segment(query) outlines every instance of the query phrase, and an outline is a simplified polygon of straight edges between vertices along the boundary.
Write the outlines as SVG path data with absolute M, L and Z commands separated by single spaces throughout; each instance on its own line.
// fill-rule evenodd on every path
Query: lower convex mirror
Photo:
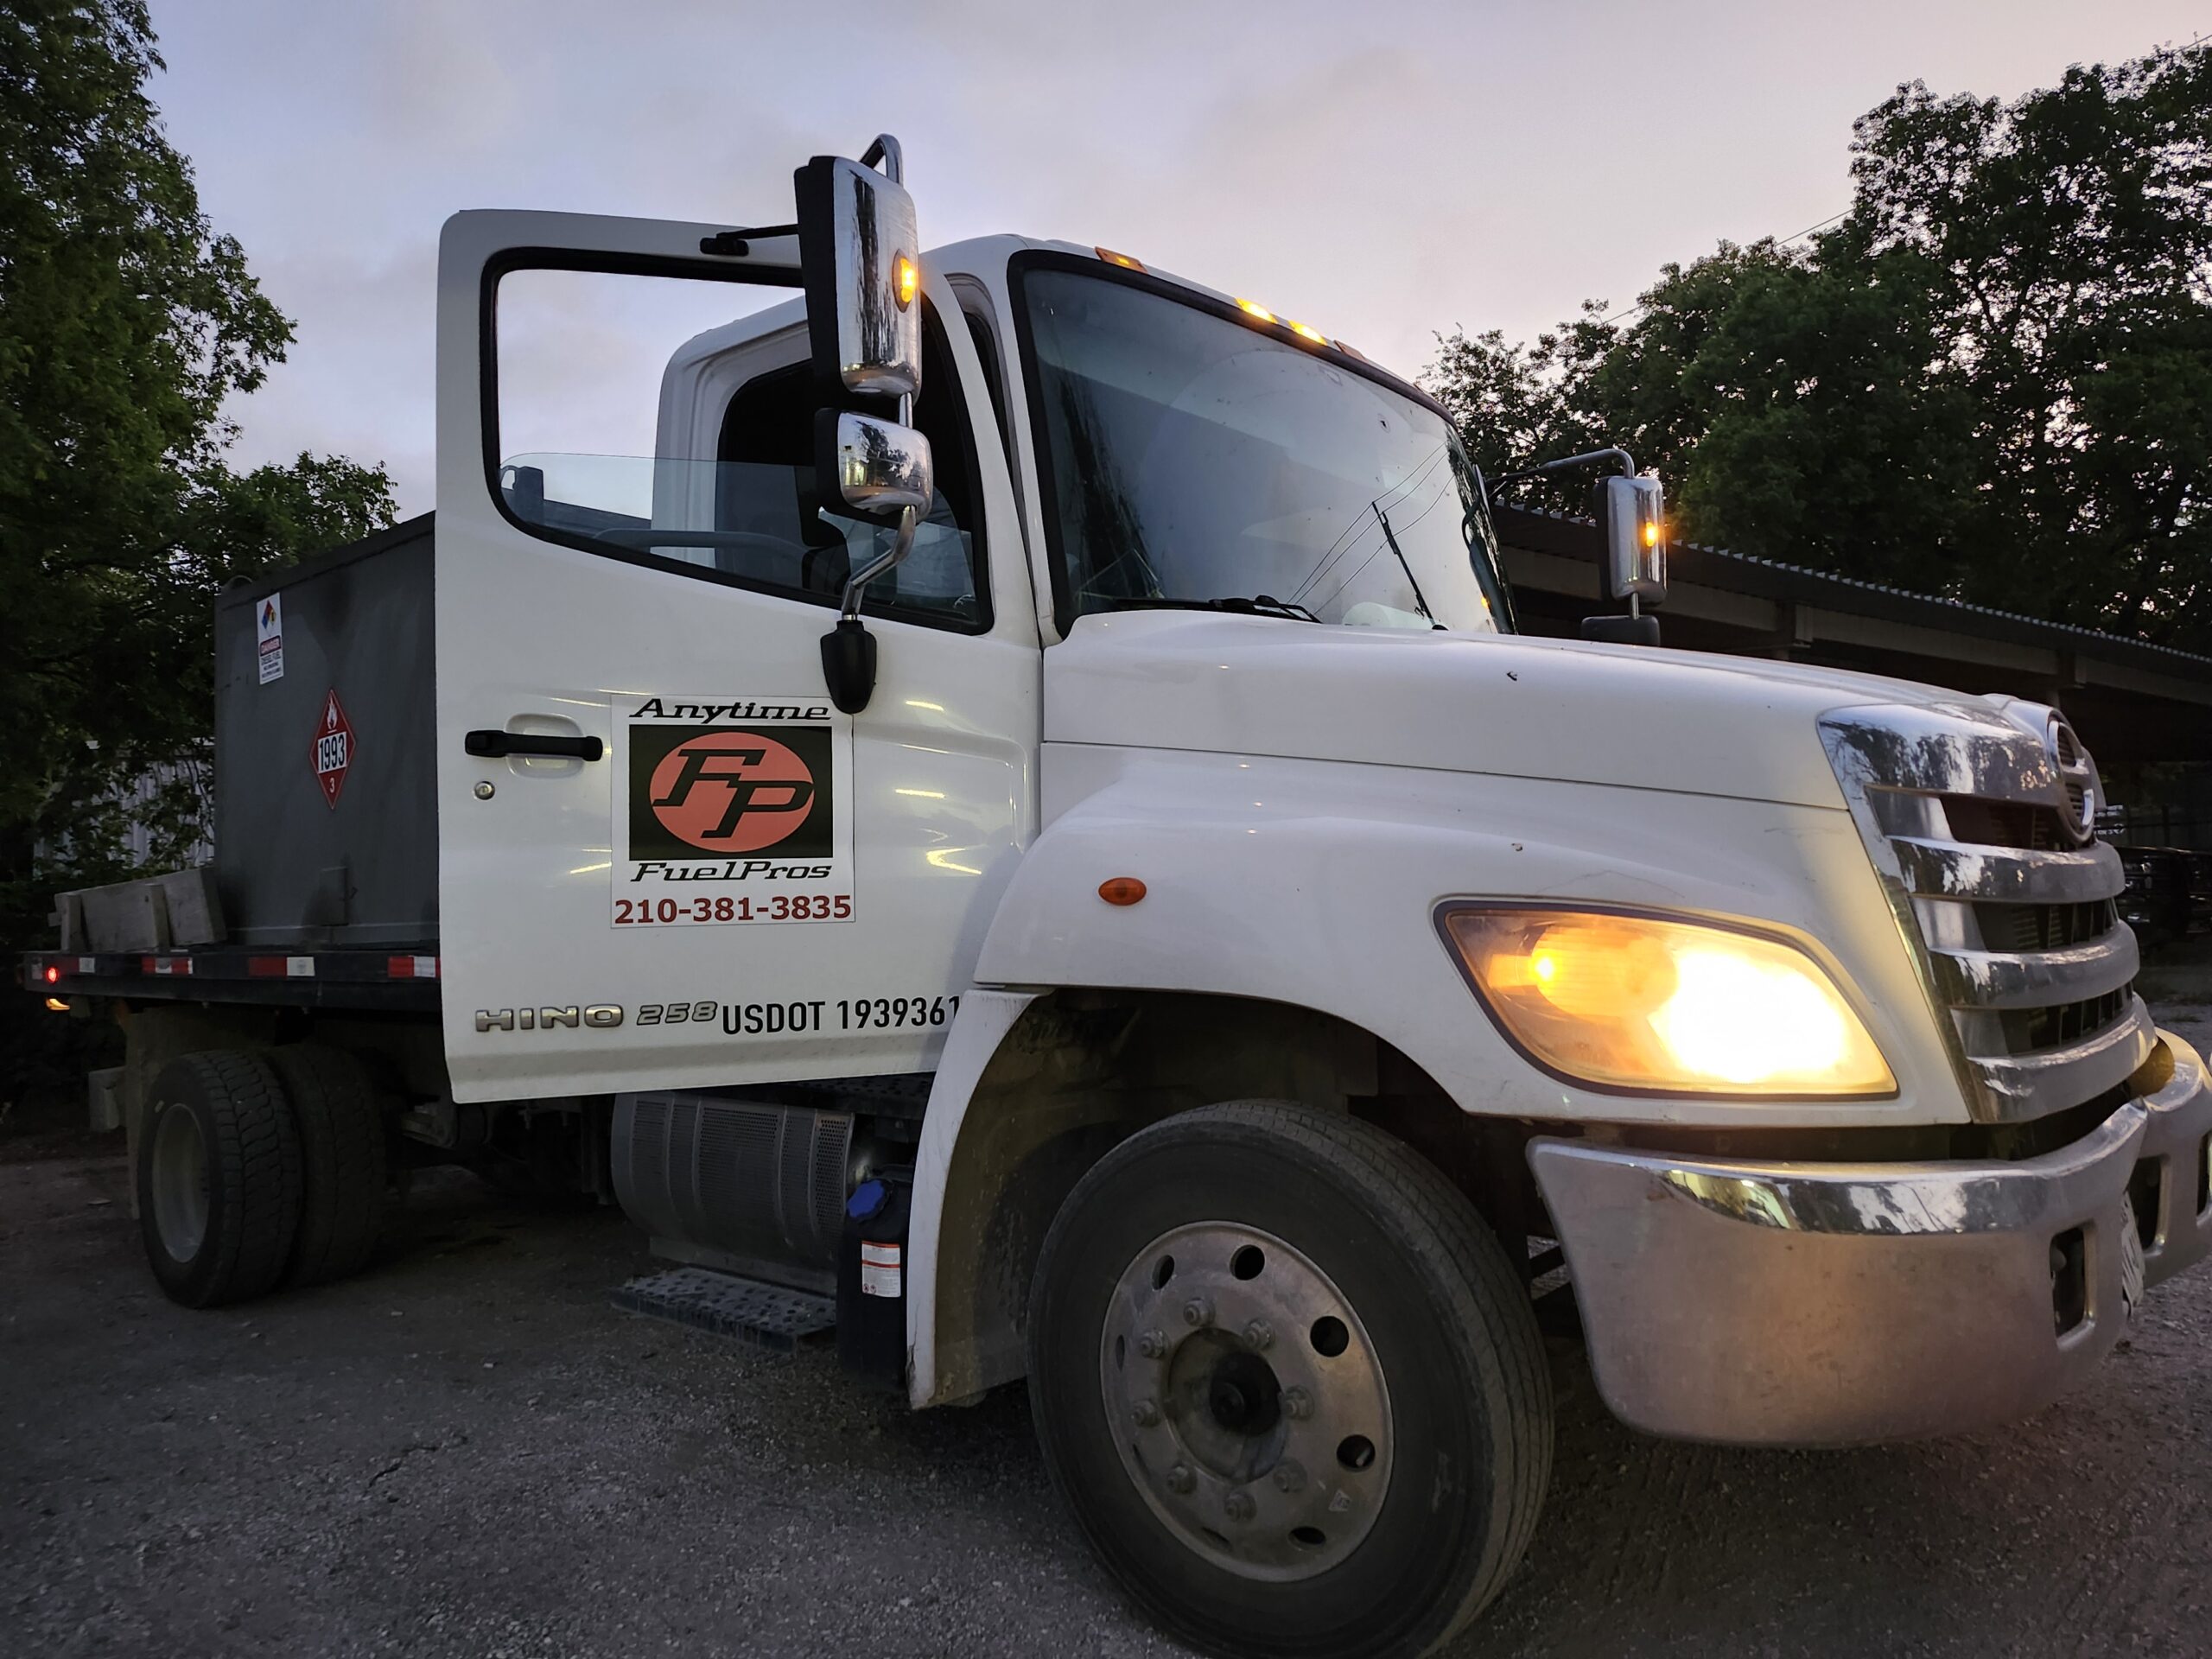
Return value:
M 928 438 L 912 427 L 849 410 L 823 410 L 817 417 L 817 465 L 830 510 L 880 521 L 895 521 L 906 510 L 925 516 L 933 498 L 933 461 Z

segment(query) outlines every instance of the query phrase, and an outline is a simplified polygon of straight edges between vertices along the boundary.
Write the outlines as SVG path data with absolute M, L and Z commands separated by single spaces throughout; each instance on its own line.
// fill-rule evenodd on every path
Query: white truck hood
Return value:
M 1067 639 L 1046 652 L 1043 736 L 1049 742 L 1188 750 L 1382 764 L 1835 807 L 1845 804 L 1816 730 L 1818 716 L 1834 709 L 1877 703 L 1995 710 L 1988 699 L 1911 682 L 1743 658 L 1514 636 L 1365 630 L 1268 618 L 1182 611 L 1139 611 L 1080 617 Z

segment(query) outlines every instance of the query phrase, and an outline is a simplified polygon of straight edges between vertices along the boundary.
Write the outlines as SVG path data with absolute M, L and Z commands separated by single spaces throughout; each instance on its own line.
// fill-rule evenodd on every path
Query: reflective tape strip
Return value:
M 397 979 L 437 979 L 439 959 L 436 956 L 395 956 L 388 958 L 387 971 L 389 977 Z

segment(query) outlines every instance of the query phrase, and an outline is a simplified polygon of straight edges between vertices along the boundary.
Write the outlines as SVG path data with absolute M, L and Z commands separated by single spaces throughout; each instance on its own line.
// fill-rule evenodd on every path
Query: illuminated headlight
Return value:
M 1478 995 L 1505 1033 L 1542 1066 L 1565 1077 L 1605 1090 L 1745 1096 L 1861 1096 L 1894 1094 L 1896 1083 L 1875 1043 L 1823 969 L 1802 950 L 1775 939 L 1721 927 L 1631 915 L 1471 906 L 1445 910 L 1440 923 Z

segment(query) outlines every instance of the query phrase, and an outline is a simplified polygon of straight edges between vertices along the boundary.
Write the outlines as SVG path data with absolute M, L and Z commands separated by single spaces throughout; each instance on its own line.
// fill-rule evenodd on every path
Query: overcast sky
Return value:
M 299 340 L 262 391 L 237 407 L 241 464 L 316 449 L 387 464 L 408 513 L 432 506 L 433 266 L 442 219 L 464 207 L 522 207 L 738 222 L 788 219 L 791 168 L 815 152 L 855 154 L 878 130 L 901 137 L 925 244 L 1003 230 L 1105 245 L 1312 322 L 1408 374 L 1430 359 L 1434 332 L 1458 325 L 1527 336 L 1595 296 L 1626 305 L 1665 261 L 1815 225 L 1847 205 L 1849 124 L 1904 79 L 2005 98 L 2054 80 L 2070 61 L 2118 60 L 2212 28 L 2212 0 L 1919 0 L 1415 3 L 1024 3 L 694 0 L 154 0 L 168 71 L 153 87 L 217 229 L 236 235 Z

